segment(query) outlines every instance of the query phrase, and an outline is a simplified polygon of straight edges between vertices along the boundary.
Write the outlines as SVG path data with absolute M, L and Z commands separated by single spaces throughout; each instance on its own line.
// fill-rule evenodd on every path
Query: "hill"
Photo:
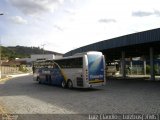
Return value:
M 43 54 L 43 49 L 42 49 L 38 47 L 32 47 L 18 46 L 12 46 L 6 47 L 2 46 L 1 49 L 1 55 L 2 59 L 7 59 L 11 60 L 9 59 L 19 58 L 30 57 L 31 54 Z M 60 53 L 54 52 L 52 51 L 44 50 L 44 53 L 47 54 L 62 54 Z

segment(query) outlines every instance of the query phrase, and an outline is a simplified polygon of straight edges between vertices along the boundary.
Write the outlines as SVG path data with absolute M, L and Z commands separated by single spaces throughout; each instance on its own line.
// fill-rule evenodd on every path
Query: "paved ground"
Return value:
M 85 114 L 94 113 L 98 114 L 107 113 L 127 113 L 132 114 L 134 113 L 149 114 L 153 113 L 156 114 L 160 113 L 160 81 L 153 82 L 149 81 L 125 80 L 109 80 L 106 86 L 96 89 L 73 89 L 71 90 L 53 86 L 45 85 L 41 85 L 37 83 L 32 80 L 32 75 L 28 76 L 24 76 L 16 78 L 12 78 L 12 79 L 5 82 L 0 82 L 0 103 L 8 109 L 10 113 L 19 114 L 32 114 L 40 116 L 42 118 L 44 114 Z M 44 117 L 48 120 L 47 116 Z

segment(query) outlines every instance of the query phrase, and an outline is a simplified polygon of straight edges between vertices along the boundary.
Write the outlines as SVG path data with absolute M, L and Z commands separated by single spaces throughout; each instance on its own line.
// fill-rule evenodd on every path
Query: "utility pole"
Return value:
M 0 80 L 2 76 L 2 71 L 1 71 L 2 69 L 1 64 L 2 66 L 1 54 L 2 49 L 1 51 L 2 47 L 1 42 L 1 36 L 0 38 Z M 5 15 L 2 13 L 0 13 L 0 15 Z
M 47 44 L 43 44 L 40 46 L 43 46 L 43 59 L 45 59 L 44 56 L 44 46 Z

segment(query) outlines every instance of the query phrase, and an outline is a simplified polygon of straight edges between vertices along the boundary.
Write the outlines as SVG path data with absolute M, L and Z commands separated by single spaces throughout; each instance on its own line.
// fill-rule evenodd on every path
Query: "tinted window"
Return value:
M 62 68 L 82 68 L 82 64 L 83 66 L 82 62 L 82 58 L 72 58 L 70 59 L 57 60 L 54 62 L 58 63 L 58 65 Z

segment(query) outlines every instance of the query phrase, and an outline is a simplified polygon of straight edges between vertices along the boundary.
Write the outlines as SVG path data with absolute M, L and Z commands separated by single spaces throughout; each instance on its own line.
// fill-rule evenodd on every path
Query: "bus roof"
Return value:
M 79 58 L 85 56 L 83 55 L 93 54 L 97 54 L 102 55 L 102 53 L 98 51 L 89 51 L 87 52 L 77 53 L 72 56 L 60 58 L 51 60 L 40 60 L 33 62 L 36 63 L 48 62 L 52 62 L 58 60 L 70 59 L 75 58 Z
M 87 52 L 77 53 L 72 56 L 60 58 L 61 59 L 54 59 L 55 61 L 58 60 L 65 59 L 78 58 L 85 56 L 83 55 L 92 54 L 98 54 L 102 55 L 102 53 L 98 51 L 89 51 Z

